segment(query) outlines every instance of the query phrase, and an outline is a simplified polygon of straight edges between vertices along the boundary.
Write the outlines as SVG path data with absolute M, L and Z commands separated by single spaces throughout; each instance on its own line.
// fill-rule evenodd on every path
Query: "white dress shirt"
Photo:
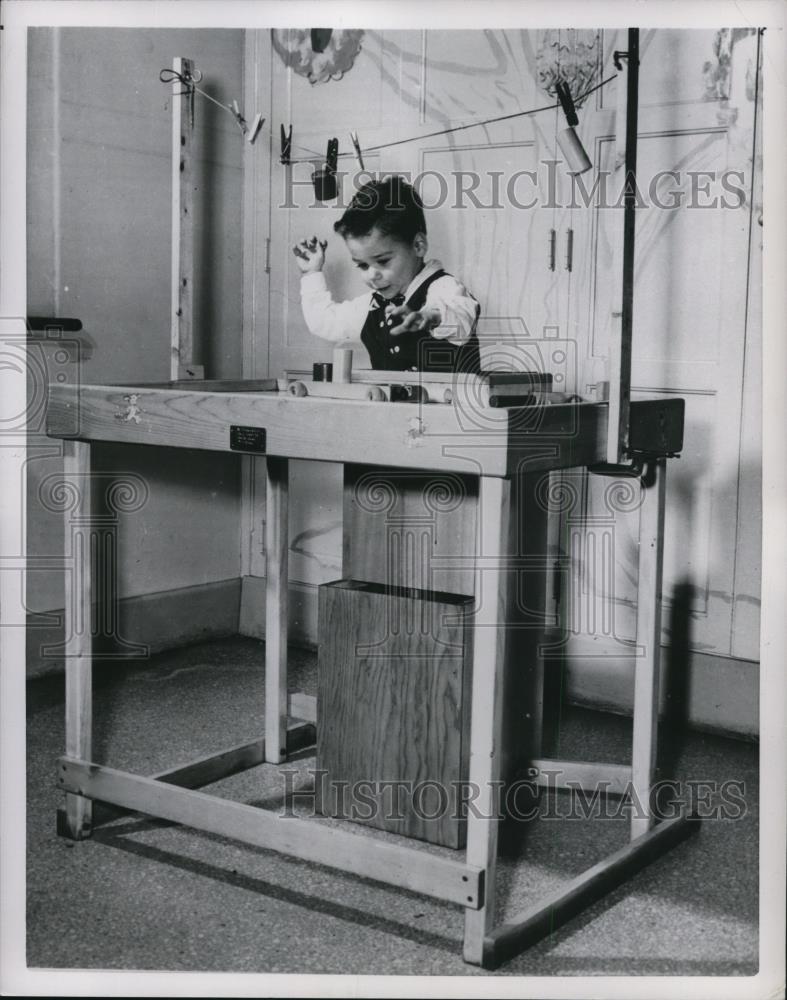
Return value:
M 355 298 L 339 302 L 334 301 L 328 288 L 322 271 L 301 274 L 301 302 L 304 319 L 311 334 L 329 341 L 360 341 L 361 332 L 372 303 L 371 290 Z M 461 282 L 451 275 L 445 275 L 434 280 L 427 289 L 423 310 L 437 310 L 440 318 L 439 324 L 428 332 L 437 339 L 445 339 L 459 347 L 471 337 L 476 321 L 478 303 Z M 427 278 L 442 268 L 441 262 L 433 259 L 426 262 L 404 292 L 406 301 Z

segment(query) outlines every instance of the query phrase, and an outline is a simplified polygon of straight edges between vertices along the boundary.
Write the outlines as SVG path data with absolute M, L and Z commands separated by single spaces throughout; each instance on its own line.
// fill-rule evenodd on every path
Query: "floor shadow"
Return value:
M 677 763 L 685 746 L 688 732 L 689 710 L 689 675 L 691 655 L 691 612 L 695 589 L 692 583 L 684 579 L 676 584 L 673 590 L 669 627 L 670 641 L 666 649 L 665 665 L 662 682 L 664 694 L 664 711 L 659 742 L 659 758 L 657 764 L 661 779 L 671 779 L 675 777 Z

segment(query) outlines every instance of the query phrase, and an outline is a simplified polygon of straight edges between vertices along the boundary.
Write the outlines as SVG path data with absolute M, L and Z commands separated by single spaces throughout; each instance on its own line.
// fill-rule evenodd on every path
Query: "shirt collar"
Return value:
M 441 262 L 436 259 L 430 259 L 424 263 L 422 268 L 413 279 L 404 292 L 406 301 L 426 279 L 442 268 Z
M 407 287 L 403 295 L 404 301 L 407 301 L 414 292 L 433 274 L 442 269 L 442 265 L 440 261 L 436 259 L 430 259 L 424 263 L 423 267 L 419 271 Z M 382 305 L 386 303 L 383 297 L 374 292 L 371 293 L 372 304 Z

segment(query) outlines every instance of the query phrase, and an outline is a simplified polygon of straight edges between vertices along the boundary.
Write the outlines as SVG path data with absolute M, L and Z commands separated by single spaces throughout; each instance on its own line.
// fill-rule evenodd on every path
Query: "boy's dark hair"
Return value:
M 366 236 L 375 226 L 383 233 L 408 243 L 419 233 L 427 233 L 422 200 L 414 188 L 401 177 L 394 175 L 381 180 L 369 182 L 358 190 L 342 216 L 334 225 L 334 230 L 344 238 Z

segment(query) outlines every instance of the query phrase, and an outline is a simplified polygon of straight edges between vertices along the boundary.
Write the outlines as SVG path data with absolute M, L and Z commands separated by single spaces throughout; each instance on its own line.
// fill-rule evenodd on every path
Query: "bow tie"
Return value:
M 399 294 L 391 299 L 387 299 L 379 293 L 372 291 L 373 308 L 383 309 L 388 305 L 399 306 L 405 303 L 406 299 L 403 294 Z

